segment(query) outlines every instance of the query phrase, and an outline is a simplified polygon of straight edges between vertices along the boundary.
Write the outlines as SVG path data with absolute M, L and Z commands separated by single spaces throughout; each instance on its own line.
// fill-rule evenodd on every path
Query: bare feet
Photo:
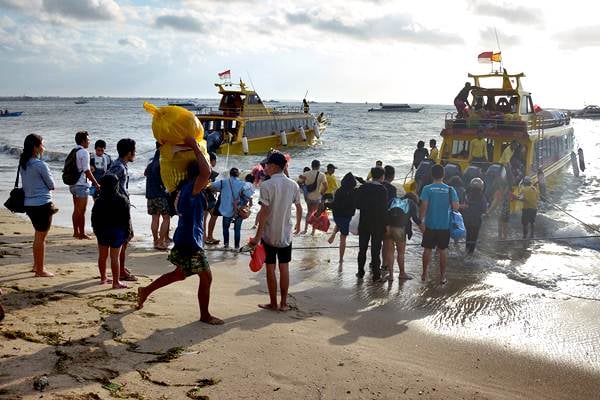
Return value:
M 115 282 L 117 283 L 113 283 L 112 288 L 113 289 L 124 289 L 129 287 L 129 286 L 125 284 L 118 281 Z
M 307 234 L 307 230 L 306 229 L 302 231 L 301 230 L 300 234 L 303 235 Z
M 335 238 L 335 236 L 333 235 L 328 238 L 328 243 L 331 244 L 334 242 Z
M 86 234 L 81 234 L 83 235 L 74 235 L 75 238 L 81 240 L 91 240 L 92 238 Z
M 35 273 L 35 277 L 53 277 L 54 275 L 54 274 L 48 271 L 44 270 L 41 272 L 37 272 Z
M 108 278 L 101 278 L 100 283 L 101 284 L 108 284 L 112 283 L 112 279 Z
M 208 316 L 208 317 L 199 319 L 202 322 L 211 325 L 223 325 L 224 323 L 224 321 L 216 317 L 212 316 Z
M 278 311 L 279 308 L 278 307 L 275 303 L 275 305 L 269 303 L 267 304 L 259 304 L 258 307 L 262 309 L 274 311 Z
M 440 285 L 445 285 L 447 283 L 447 279 L 446 279 L 445 275 L 441 275 L 443 276 L 440 276 Z
M 405 273 L 403 273 L 399 275 L 399 280 L 410 280 L 414 278 L 410 275 Z
M 282 303 L 279 308 L 279 311 L 285 312 L 291 310 L 291 307 L 289 305 L 285 304 Z
M 421 280 L 422 282 L 426 282 L 428 278 L 428 277 L 427 273 L 423 273 L 421 276 Z
M 145 301 L 147 299 L 146 288 L 144 287 L 139 287 L 137 291 L 138 298 L 137 309 L 142 309 Z

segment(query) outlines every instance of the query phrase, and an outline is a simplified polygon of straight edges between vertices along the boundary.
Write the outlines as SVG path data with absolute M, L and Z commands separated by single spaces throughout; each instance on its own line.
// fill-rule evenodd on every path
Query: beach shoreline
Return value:
M 140 282 L 131 284 L 131 289 L 114 291 L 98 284 L 95 241 L 74 241 L 68 229 L 53 227 L 48 238 L 47 265 L 57 276 L 50 279 L 34 278 L 30 272 L 32 228 L 27 221 L 0 210 L 0 238 L 2 251 L 0 285 L 4 292 L 1 298 L 7 314 L 1 324 L 0 398 L 38 398 L 41 393 L 33 389 L 33 379 L 47 372 L 50 385 L 43 394 L 51 399 L 88 399 L 118 396 L 149 399 L 182 398 L 202 380 L 197 392 L 212 399 L 239 398 L 350 398 L 420 398 L 527 399 L 596 398 L 600 387 L 600 373 L 516 352 L 512 349 L 455 339 L 424 330 L 416 322 L 423 316 L 414 311 L 396 312 L 382 307 L 365 310 L 361 301 L 348 301 L 342 291 L 292 279 L 290 292 L 294 310 L 284 313 L 261 310 L 256 306 L 267 298 L 263 272 L 256 275 L 248 272 L 247 256 L 212 251 L 208 253 L 214 276 L 211 299 L 211 312 L 226 321 L 220 328 L 199 323 L 196 297 L 197 279 L 193 277 L 157 291 L 140 311 L 134 310 L 136 288 L 172 268 L 166 260 L 166 253 L 135 247 L 129 255 L 129 268 L 140 277 Z

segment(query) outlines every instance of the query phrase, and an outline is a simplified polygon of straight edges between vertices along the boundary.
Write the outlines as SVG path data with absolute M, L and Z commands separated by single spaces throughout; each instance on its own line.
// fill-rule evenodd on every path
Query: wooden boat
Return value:
M 521 79 L 525 76 L 523 73 L 510 75 L 505 69 L 504 73 L 498 72 L 481 75 L 468 74 L 474 81 L 474 86 L 471 92 L 473 106 L 459 115 L 455 112 L 446 114 L 445 125 L 440 134 L 443 139 L 437 160 L 429 160 L 421 163 L 410 180 L 406 178 L 404 188 L 408 191 L 418 191 L 426 182 L 417 177 L 429 176 L 418 170 L 435 162 L 443 164 L 447 172 L 455 170 L 464 174 L 464 180 L 479 168 L 486 185 L 487 194 L 498 176 L 504 177 L 511 185 L 514 193 L 518 193 L 518 186 L 525 176 L 529 176 L 534 184 L 557 172 L 571 161 L 575 139 L 569 116 L 564 112 L 557 110 L 542 110 L 533 103 L 531 94 L 523 89 Z M 478 131 L 487 143 L 487 160 L 473 160 L 470 154 L 470 142 L 477 137 Z M 515 150 L 508 164 L 499 164 L 504 151 L 512 142 Z M 511 211 L 521 209 L 522 202 L 511 200 Z M 500 81 L 497 85 L 488 85 L 490 81 Z
M 372 108 L 367 111 L 370 112 L 405 112 L 416 113 L 422 111 L 423 107 L 412 108 L 409 104 L 389 104 L 379 103 L 380 108 Z
M 306 146 L 314 144 L 326 128 L 327 120 L 319 121 L 311 113 L 304 113 L 302 107 L 290 107 L 286 106 L 270 108 L 265 106 L 256 92 L 250 89 L 240 80 L 239 84 L 228 83 L 222 84 L 215 84 L 221 96 L 219 107 L 207 107 L 196 114 L 204 128 L 206 137 L 216 134 L 222 142 L 216 151 L 222 154 L 244 155 L 251 154 L 264 154 L 273 149 L 279 149 L 294 146 Z

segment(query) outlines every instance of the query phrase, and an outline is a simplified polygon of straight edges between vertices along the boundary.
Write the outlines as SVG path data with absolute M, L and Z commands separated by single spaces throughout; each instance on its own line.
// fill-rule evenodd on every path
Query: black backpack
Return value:
M 79 148 L 74 148 L 68 155 L 65 160 L 64 165 L 62 176 L 63 182 L 67 185 L 75 185 L 78 181 L 81 175 L 81 171 L 79 171 L 76 161 L 76 154 Z
M 315 177 L 315 178 L 314 182 L 308 185 L 306 185 L 307 193 L 311 193 L 317 190 L 319 179 L 318 181 L 320 171 L 318 171 Z

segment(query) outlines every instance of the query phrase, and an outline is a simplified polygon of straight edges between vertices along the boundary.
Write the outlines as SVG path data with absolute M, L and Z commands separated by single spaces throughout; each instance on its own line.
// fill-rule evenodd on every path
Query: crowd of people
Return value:
M 339 234 L 339 262 L 344 263 L 348 235 L 352 232 L 358 235 L 357 278 L 364 279 L 370 249 L 369 269 L 373 280 L 394 279 L 394 262 L 398 265 L 399 280 L 413 279 L 405 270 L 405 249 L 415 226 L 422 234 L 422 280 L 427 281 L 433 250 L 438 251 L 440 268 L 439 283 L 446 284 L 446 252 L 450 242 L 450 210 L 462 212 L 466 229 L 466 253 L 473 254 L 484 216 L 498 208 L 499 238 L 505 239 L 513 191 L 505 179 L 497 179 L 492 190 L 486 191 L 481 177 L 468 178 L 455 175 L 446 180 L 444 166 L 434 163 L 430 170 L 430 181 L 416 192 L 405 192 L 394 185 L 395 168 L 378 160 L 365 179 L 348 172 L 338 183 L 335 164 L 328 164 L 322 173 L 320 160 L 314 160 L 297 179 L 290 179 L 288 170 L 289 156 L 272 150 L 262 164 L 242 178 L 239 168 L 231 168 L 227 177 L 220 179 L 214 168 L 217 162 L 216 153 L 207 154 L 192 138 L 184 143 L 194 152 L 197 161 L 189 165 L 186 181 L 181 182 L 175 192 L 169 194 L 161 181 L 160 144 L 145 169 L 147 210 L 150 217 L 154 248 L 169 251 L 168 259 L 176 268 L 138 291 L 138 308 L 143 307 L 145 301 L 155 290 L 195 274 L 200 276 L 198 295 L 201 321 L 220 325 L 223 321 L 211 315 L 208 309 L 212 277 L 204 246 L 214 246 L 220 243 L 213 235 L 218 217 L 222 218 L 223 248 L 230 249 L 230 229 L 233 224 L 233 250 L 240 250 L 242 221 L 248 217 L 254 191 L 259 188 L 258 203 L 260 207 L 253 227 L 257 230 L 249 242 L 250 246 L 263 245 L 266 255 L 266 276 L 270 302 L 259 306 L 271 310 L 286 310 L 293 235 L 308 233 L 309 225 L 313 236 L 316 228 L 329 232 L 328 222 L 324 227 L 313 222 L 332 210 L 334 226 L 327 240 L 332 245 Z M 68 183 L 73 202 L 73 237 L 80 240 L 92 239 L 85 231 L 88 198 L 92 197 L 91 224 L 98 246 L 98 266 L 101 284 L 111 284 L 114 289 L 128 288 L 126 281 L 138 280 L 126 266 L 126 251 L 134 234 L 131 221 L 128 165 L 136 158 L 136 142 L 129 138 L 120 139 L 116 145 L 118 156 L 114 161 L 106 152 L 106 141 L 96 140 L 93 154 L 88 152 L 90 136 L 82 130 L 74 136 L 76 146 L 64 162 L 63 181 Z M 56 184 L 47 165 L 41 158 L 45 149 L 42 136 L 30 134 L 25 139 L 19 165 L 25 197 L 25 209 L 35 229 L 33 248 L 33 271 L 37 277 L 53 277 L 44 264 L 45 242 L 54 214 L 58 211 L 51 198 Z M 523 201 L 523 236 L 532 235 L 539 195 L 527 176 L 522 191 L 516 199 Z M 433 138 L 428 151 L 422 140 L 418 143 L 413 162 L 415 167 L 439 154 Z M 173 239 L 169 236 L 171 217 L 179 217 Z M 485 156 L 482 149 L 473 146 L 473 160 Z M 306 204 L 304 228 L 301 232 L 303 215 L 302 198 Z M 277 269 L 279 273 L 280 301 L 277 300 Z M 107 275 L 107 262 L 110 257 L 111 277 Z M 292 204 L 295 208 L 295 223 L 292 225 Z

